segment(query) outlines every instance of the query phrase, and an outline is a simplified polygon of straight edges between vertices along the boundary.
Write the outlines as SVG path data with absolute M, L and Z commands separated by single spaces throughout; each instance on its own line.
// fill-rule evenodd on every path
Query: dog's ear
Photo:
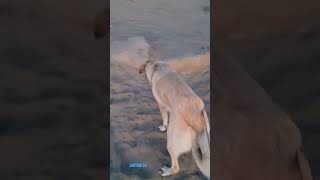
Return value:
M 108 7 L 107 7 L 104 9 L 96 15 L 94 22 L 93 31 L 95 38 L 98 39 L 104 37 L 109 29 L 107 27 L 107 23 L 109 16 L 109 12 L 110 12 Z
M 140 73 L 145 73 L 145 70 L 147 63 L 145 63 L 141 65 L 139 69 L 139 73 L 142 74 Z

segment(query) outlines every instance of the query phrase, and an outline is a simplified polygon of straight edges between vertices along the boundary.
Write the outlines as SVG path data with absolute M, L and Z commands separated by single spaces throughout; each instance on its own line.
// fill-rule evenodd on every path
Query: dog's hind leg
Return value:
M 192 133 L 188 127 L 186 127 L 186 129 L 179 127 L 179 126 L 176 121 L 172 121 L 172 116 L 170 116 L 170 123 L 168 127 L 167 138 L 167 149 L 170 155 L 171 159 L 171 167 L 169 168 L 165 166 L 164 165 L 161 169 L 161 176 L 169 176 L 178 173 L 180 169 L 178 161 L 179 156 L 182 154 L 187 152 L 191 150 L 192 146 Z
M 169 116 L 170 115 L 168 111 L 166 110 L 165 106 L 164 106 L 160 104 L 159 103 L 159 107 L 163 122 L 163 124 L 159 126 L 158 126 L 161 132 L 165 132 L 166 131 L 168 126 Z
M 178 158 L 180 154 L 177 152 L 176 151 L 173 147 L 168 146 L 167 148 L 171 158 L 171 166 L 170 168 L 166 166 L 162 166 L 161 168 L 161 172 L 162 170 L 161 176 L 163 176 L 163 177 L 172 175 L 178 173 L 180 169 L 178 161 Z

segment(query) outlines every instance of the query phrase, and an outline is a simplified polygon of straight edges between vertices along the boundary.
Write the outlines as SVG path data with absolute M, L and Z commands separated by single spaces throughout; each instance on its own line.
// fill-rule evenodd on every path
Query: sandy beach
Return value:
M 159 131 L 158 127 L 162 122 L 158 106 L 152 94 L 150 85 L 144 75 L 138 73 L 138 67 L 147 60 L 151 59 L 171 62 L 178 61 L 182 62 L 202 59 L 201 55 L 207 53 L 205 58 L 209 61 L 209 30 L 210 23 L 208 14 L 203 9 L 209 5 L 209 1 L 205 0 L 198 1 L 192 0 L 165 1 L 145 0 L 130 1 L 124 0 L 111 0 L 111 36 L 110 99 L 110 123 L 111 179 L 163 179 L 158 172 L 163 164 L 170 165 L 170 157 L 166 147 L 166 134 Z M 186 81 L 203 100 L 205 104 L 206 111 L 210 116 L 210 75 L 208 62 L 206 66 L 198 66 L 204 70 L 182 76 Z M 190 152 L 179 158 L 181 172 L 175 176 L 166 179 L 205 179 L 197 167 Z M 146 168 L 130 168 L 129 164 L 134 162 L 147 164 Z M 179 68 L 194 71 L 196 67 L 189 66 Z M 177 67 L 178 62 L 172 66 Z

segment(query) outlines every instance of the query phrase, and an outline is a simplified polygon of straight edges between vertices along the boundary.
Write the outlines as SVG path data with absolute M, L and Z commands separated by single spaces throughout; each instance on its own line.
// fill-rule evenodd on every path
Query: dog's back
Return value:
M 158 81 L 154 83 L 155 87 L 154 87 L 157 91 L 161 98 L 167 100 L 166 104 L 170 104 L 172 107 L 177 105 L 179 105 L 175 103 L 181 103 L 191 98 L 196 99 L 200 99 L 201 102 L 201 100 L 193 91 L 185 81 L 173 70 L 167 65 L 165 64 L 156 64 L 154 68 L 155 74 L 154 76 L 156 76 L 154 81 Z
M 155 64 L 155 76 L 156 76 L 153 89 L 154 89 L 161 100 L 163 104 L 165 104 L 169 106 L 175 114 L 175 115 L 181 117 L 178 119 L 182 119 L 198 133 L 204 129 L 204 123 L 202 114 L 202 110 L 204 110 L 204 105 L 203 101 L 199 98 L 189 86 L 177 73 L 164 63 L 162 64 Z

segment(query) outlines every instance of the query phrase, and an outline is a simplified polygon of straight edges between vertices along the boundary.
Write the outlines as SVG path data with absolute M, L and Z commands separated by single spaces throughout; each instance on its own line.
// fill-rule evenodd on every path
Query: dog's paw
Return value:
M 161 167 L 161 171 L 163 172 L 168 170 L 170 168 L 164 165 Z
M 161 170 L 159 172 L 162 177 L 170 176 L 172 174 L 168 171 L 171 171 L 169 170 L 170 168 L 164 165 L 161 167 Z
M 164 132 L 168 129 L 163 125 L 162 125 L 158 126 L 158 127 L 161 132 Z

